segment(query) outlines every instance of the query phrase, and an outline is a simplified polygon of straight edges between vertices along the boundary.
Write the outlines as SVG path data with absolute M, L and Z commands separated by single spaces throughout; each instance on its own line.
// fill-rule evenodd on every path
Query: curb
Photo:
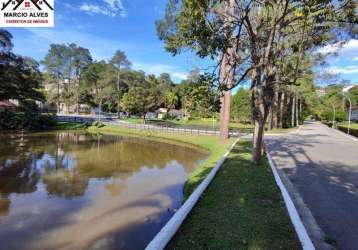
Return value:
M 265 146 L 267 158 L 268 158 L 274 177 L 275 180 L 280 189 L 290 218 L 293 225 L 304 250 L 314 250 L 315 248 L 309 236 L 305 227 L 291 198 L 278 173 L 275 165 L 273 161 L 271 156 Z
M 355 137 L 346 133 L 345 133 L 342 131 L 338 129 L 330 128 L 332 127 L 326 126 L 329 128 L 340 134 L 345 137 L 357 142 L 358 142 L 358 139 Z
M 240 139 L 239 137 L 231 146 L 221 159 L 216 163 L 215 167 L 211 170 L 209 174 L 201 183 L 189 197 L 185 202 L 179 209 L 166 224 L 154 238 L 147 246 L 145 249 L 148 250 L 160 250 L 165 248 L 165 247 L 176 233 L 183 222 L 189 213 L 198 201 L 201 196 L 211 182 L 222 165 L 227 158 L 229 154 Z

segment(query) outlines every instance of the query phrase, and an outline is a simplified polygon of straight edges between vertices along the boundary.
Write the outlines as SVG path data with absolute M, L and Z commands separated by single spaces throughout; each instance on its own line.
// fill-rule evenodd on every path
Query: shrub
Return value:
M 96 121 L 92 123 L 92 126 L 94 126 L 98 128 L 101 128 L 105 126 L 104 124 L 99 121 Z
M 358 129 L 352 128 L 350 128 L 350 135 L 357 137 L 358 137 Z M 348 128 L 344 126 L 338 126 L 338 129 L 343 132 L 346 133 L 348 133 Z
M 41 130 L 48 129 L 56 125 L 56 118 L 52 115 L 46 114 L 46 115 L 35 112 L 20 112 L 16 113 L 5 109 L 0 109 L 0 130 L 16 130 L 20 129 L 37 130 Z

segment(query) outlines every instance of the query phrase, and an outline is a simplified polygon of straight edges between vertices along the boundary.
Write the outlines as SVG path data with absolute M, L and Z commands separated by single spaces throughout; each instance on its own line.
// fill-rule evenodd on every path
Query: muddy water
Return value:
M 169 219 L 182 202 L 182 191 L 183 185 L 188 176 L 202 160 L 206 158 L 206 154 L 194 148 L 147 140 L 143 139 L 69 132 L 43 134 L 30 134 L 23 138 L 19 135 L 0 135 L 0 249 L 143 249 L 146 245 Z

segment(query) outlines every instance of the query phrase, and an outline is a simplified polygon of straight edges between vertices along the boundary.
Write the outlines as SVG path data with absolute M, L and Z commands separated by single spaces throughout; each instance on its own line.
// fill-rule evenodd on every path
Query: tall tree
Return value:
M 13 37 L 11 33 L 4 29 L 0 29 L 0 53 L 8 52 L 9 51 L 13 48 L 13 44 L 12 41 Z
M 119 118 L 120 106 L 120 98 L 121 94 L 120 77 L 120 70 L 124 68 L 129 69 L 131 65 L 131 63 L 123 51 L 118 50 L 114 53 L 116 54 L 111 58 L 110 63 L 114 65 L 117 69 L 117 95 L 118 111 L 118 116 Z
M 57 110 L 58 114 L 60 112 L 61 90 L 62 86 L 64 83 L 65 79 L 67 56 L 68 56 L 67 49 L 66 45 L 55 44 L 51 44 L 49 50 L 42 63 L 45 67 L 46 72 L 49 77 L 50 83 L 56 83 L 56 95 L 55 95 Z
M 9 99 L 16 99 L 20 101 L 20 103 L 27 101 L 43 101 L 44 97 L 40 91 L 42 78 L 39 68 L 39 64 L 33 59 L 29 57 L 23 57 L 10 52 L 13 46 L 11 33 L 0 28 L 0 100 Z
M 92 90 L 91 93 L 93 101 L 99 110 L 99 117 L 100 117 L 102 110 L 104 104 L 111 99 L 115 92 L 116 78 L 116 69 L 113 65 L 109 64 L 104 61 L 100 61 L 98 62 L 94 62 L 85 67 L 82 75 L 82 79 L 83 83 L 87 88 Z

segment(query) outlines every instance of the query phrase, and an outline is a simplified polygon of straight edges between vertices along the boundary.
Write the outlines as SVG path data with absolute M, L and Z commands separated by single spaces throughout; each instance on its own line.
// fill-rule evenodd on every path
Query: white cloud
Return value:
M 21 43 L 21 48 L 29 48 L 30 47 L 43 49 L 46 52 L 49 48 L 50 43 L 69 43 L 73 42 L 81 46 L 88 48 L 91 52 L 93 57 L 98 60 L 107 59 L 111 57 L 118 48 L 120 48 L 126 51 L 132 51 L 138 49 L 136 46 L 129 44 L 111 40 L 95 35 L 90 34 L 87 32 L 80 29 L 45 29 L 47 28 L 39 29 L 34 29 L 28 28 L 27 31 L 31 33 L 30 39 L 27 39 Z M 31 41 L 36 41 L 37 44 L 42 44 L 42 46 L 27 46 L 27 44 L 33 42 Z M 28 51 L 28 49 L 24 51 L 18 51 L 25 55 L 26 55 Z M 104 43 L 107 46 L 103 46 Z
M 163 73 L 167 73 L 170 74 L 174 81 L 175 80 L 185 80 L 187 79 L 189 74 L 187 72 L 180 70 L 173 66 L 164 64 L 148 64 L 136 63 L 137 62 L 133 63 L 133 68 L 137 70 L 142 70 L 146 72 L 148 74 L 153 74 L 157 76 L 158 76 Z
M 343 54 L 350 53 L 350 56 L 358 55 L 358 40 L 356 39 L 352 39 L 345 43 L 343 42 L 338 42 L 334 44 L 327 45 L 318 49 L 318 52 L 325 55 L 326 54 L 341 53 L 339 54 L 345 53 Z
M 355 58 L 354 56 L 353 61 L 358 61 L 358 56 L 356 57 Z
M 328 73 L 337 74 L 358 74 L 358 66 L 350 65 L 352 66 L 342 67 L 331 67 L 326 70 Z
M 188 73 L 178 72 L 174 72 L 173 74 L 172 72 L 172 76 L 182 80 L 184 80 L 188 79 L 188 75 L 189 77 Z
M 127 16 L 127 14 L 122 2 L 122 0 L 101 0 L 103 1 L 103 5 L 94 4 L 86 3 L 82 3 L 82 5 L 78 8 L 81 10 L 87 13 L 92 15 L 95 14 L 100 14 L 112 17 L 114 17 L 118 15 L 123 18 Z

